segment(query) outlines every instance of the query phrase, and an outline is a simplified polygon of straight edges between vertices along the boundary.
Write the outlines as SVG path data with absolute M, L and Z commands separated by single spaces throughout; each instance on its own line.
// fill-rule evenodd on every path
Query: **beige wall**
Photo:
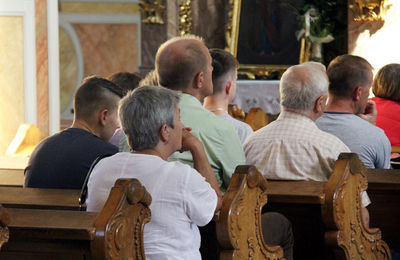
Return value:
M 25 116 L 24 107 L 24 58 L 23 25 L 23 21 L 22 17 L 8 16 L 2 16 L 0 19 L 0 89 L 1 87 L 0 96 L 0 111 L 2 111 L 2 115 L 0 117 L 0 156 L 5 154 L 5 151 L 12 140 L 20 124 L 24 123 Z

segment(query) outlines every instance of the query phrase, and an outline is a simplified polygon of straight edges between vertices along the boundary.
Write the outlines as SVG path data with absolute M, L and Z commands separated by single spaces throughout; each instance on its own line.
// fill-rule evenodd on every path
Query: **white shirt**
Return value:
M 89 179 L 88 188 L 87 211 L 100 211 L 103 206 L 114 183 L 119 178 L 137 178 L 152 196 L 152 202 L 150 206 L 151 214 L 151 221 L 144 226 L 144 244 L 146 259 L 202 259 L 199 251 L 200 243 L 200 234 L 197 226 L 204 226 L 212 219 L 217 203 L 217 196 L 215 192 L 200 174 L 192 168 L 179 162 L 167 162 L 156 156 L 141 154 L 136 154 L 124 152 L 101 160 L 94 169 Z
M 253 133 L 253 129 L 246 123 L 241 121 L 234 118 L 228 114 L 222 114 L 217 116 L 224 119 L 228 121 L 233 124 L 241 142 L 243 144 L 246 138 L 252 133 Z

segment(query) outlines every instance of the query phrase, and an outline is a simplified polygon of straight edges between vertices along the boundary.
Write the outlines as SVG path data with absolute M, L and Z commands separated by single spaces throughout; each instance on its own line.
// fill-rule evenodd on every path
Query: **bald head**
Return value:
M 191 36 L 174 37 L 161 45 L 156 54 L 155 69 L 160 85 L 170 89 L 183 91 L 189 87 L 198 73 L 205 70 L 207 65 L 207 58 L 208 50 L 200 37 Z
M 307 62 L 305 63 L 293 66 L 286 70 L 281 79 L 280 84 L 280 94 L 281 98 L 280 102 L 282 106 L 296 110 L 303 111 L 309 111 L 313 109 L 316 100 L 321 96 L 327 94 L 329 84 L 324 65 L 314 62 Z

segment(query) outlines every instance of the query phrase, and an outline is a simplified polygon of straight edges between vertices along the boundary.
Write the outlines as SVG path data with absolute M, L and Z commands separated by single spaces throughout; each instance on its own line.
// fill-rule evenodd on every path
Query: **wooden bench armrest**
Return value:
M 325 186 L 325 198 L 326 202 L 322 208 L 323 220 L 328 230 L 325 234 L 325 241 L 327 245 L 333 247 L 338 256 L 346 256 L 346 259 L 390 259 L 390 253 L 388 245 L 381 239 L 381 233 L 379 229 L 366 227 L 362 219 L 362 194 L 367 188 L 368 184 L 365 174 L 367 169 L 359 159 L 357 154 L 351 153 L 342 153 L 336 162 L 331 176 Z
M 91 246 L 92 255 L 97 259 L 126 259 L 133 255 L 135 259 L 145 259 L 143 240 L 143 233 L 144 225 L 151 220 L 151 213 L 149 207 L 151 203 L 151 196 L 137 179 L 118 179 L 111 190 L 108 198 L 102 210 L 99 214 L 95 222 L 94 226 L 96 230 L 96 237 Z
M 265 244 L 262 233 L 261 226 L 261 213 L 262 207 L 267 203 L 267 183 L 265 179 L 254 166 L 244 165 L 237 167 L 226 192 L 223 198 L 222 206 L 219 217 L 216 223 L 216 229 L 218 242 L 222 249 L 220 255 L 220 259 L 247 259 L 251 256 L 254 259 L 281 259 L 283 256 L 283 251 L 281 247 L 277 246 L 269 246 Z

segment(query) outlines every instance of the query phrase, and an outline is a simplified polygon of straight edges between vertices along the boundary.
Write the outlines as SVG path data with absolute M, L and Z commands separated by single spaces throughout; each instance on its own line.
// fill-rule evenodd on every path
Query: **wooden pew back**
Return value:
M 268 203 L 262 211 L 276 211 L 285 215 L 292 222 L 295 239 L 294 259 L 390 259 L 390 253 L 387 245 L 381 238 L 379 230 L 366 228 L 362 223 L 361 214 L 361 191 L 365 190 L 367 186 L 365 175 L 365 169 L 356 154 L 345 153 L 340 155 L 328 182 L 302 181 L 268 181 Z
M 362 192 L 366 191 L 368 185 L 366 177 L 366 168 L 355 153 L 342 153 L 339 157 L 335 164 L 333 172 L 325 186 L 326 201 L 322 208 L 323 219 L 327 229 L 325 236 L 325 243 L 335 249 L 336 258 L 357 259 L 390 259 L 390 251 L 388 246 L 381 238 L 381 231 L 377 228 L 369 228 L 365 226 L 362 217 Z
M 383 238 L 388 244 L 390 248 L 400 253 L 400 173 L 400 169 L 368 169 L 367 173 L 368 183 L 368 193 L 372 202 L 370 206 L 368 207 L 371 219 L 370 222 L 372 226 L 378 227 L 381 229 Z
M 111 190 L 108 198 L 103 208 L 99 213 L 67 210 L 50 210 L 19 208 L 9 208 L 10 222 L 8 226 L 10 233 L 10 241 L 4 245 L 0 255 L 0 259 L 69 259 L 73 258 L 80 259 L 133 259 L 144 259 L 143 238 L 143 232 L 144 224 L 150 220 L 150 209 L 151 197 L 137 179 L 118 179 Z
M 281 259 L 283 256 L 282 248 L 278 246 L 269 246 L 264 243 L 261 227 L 261 213 L 262 207 L 267 203 L 267 183 L 264 178 L 254 166 L 244 165 L 237 167 L 226 192 L 223 198 L 222 206 L 218 220 L 216 222 L 216 232 L 218 241 L 221 248 L 220 256 L 220 260 L 237 259 Z

